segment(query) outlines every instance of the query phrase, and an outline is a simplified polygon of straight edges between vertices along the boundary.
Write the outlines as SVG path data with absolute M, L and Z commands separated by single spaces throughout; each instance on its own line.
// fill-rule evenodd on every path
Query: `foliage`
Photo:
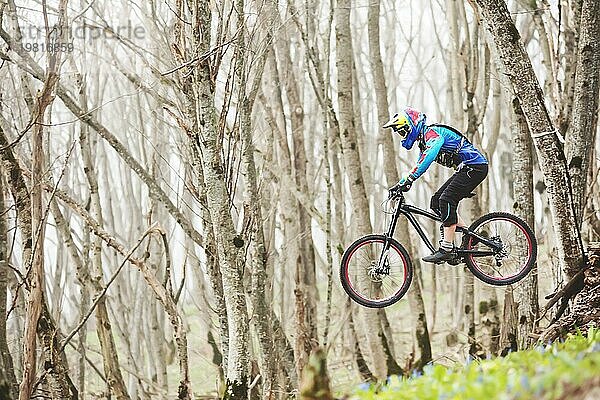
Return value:
M 591 328 L 586 336 L 579 334 L 569 336 L 565 342 L 547 346 L 539 346 L 529 350 L 511 353 L 507 357 L 469 362 L 463 366 L 446 367 L 441 365 L 427 365 L 422 374 L 415 373 L 411 378 L 393 376 L 382 388 L 375 385 L 358 389 L 351 398 L 355 400 L 386 399 L 462 400 L 469 399 L 529 399 L 534 398 L 555 399 L 560 397 L 566 384 L 578 385 L 600 374 L 600 329 Z

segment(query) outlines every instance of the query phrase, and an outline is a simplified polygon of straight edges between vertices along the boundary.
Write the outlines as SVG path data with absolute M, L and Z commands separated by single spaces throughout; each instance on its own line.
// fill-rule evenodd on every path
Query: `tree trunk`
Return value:
M 45 207 L 43 203 L 43 182 L 45 178 L 45 162 L 43 142 L 46 111 L 53 101 L 52 93 L 59 78 L 59 71 L 61 59 L 61 53 L 49 53 L 47 60 L 47 67 L 43 88 L 38 95 L 32 118 L 37 123 L 33 126 L 32 143 L 31 186 L 31 235 L 26 239 L 32 242 L 31 258 L 23 256 L 22 263 L 30 277 L 29 284 L 29 292 L 26 305 L 26 318 L 24 338 L 24 367 L 19 396 L 20 400 L 28 400 L 33 392 L 33 386 L 36 373 L 36 336 L 38 332 L 43 337 L 54 324 L 46 323 L 37 326 L 45 306 L 44 295 L 45 282 L 44 269 L 44 248 L 46 221 Z M 49 371 L 50 390 L 53 395 L 69 395 L 69 389 L 62 373 L 58 368 L 54 371 Z M 58 20 L 57 25 L 61 28 L 66 26 L 66 10 L 67 0 L 60 0 L 58 7 Z M 47 18 L 46 6 L 43 2 L 43 14 Z M 56 40 L 61 40 L 63 35 L 59 34 Z M 45 354 L 46 357 L 52 358 L 53 354 Z M 44 348 L 48 348 L 48 343 L 44 342 Z
M 354 360 L 355 360 L 357 369 L 361 380 L 365 382 L 374 382 L 377 378 L 370 369 L 363 354 L 359 343 L 360 339 L 357 332 L 355 319 L 355 315 L 357 314 L 356 305 L 351 303 L 349 297 L 346 301 L 348 308 L 349 315 L 348 319 L 348 323 L 350 338 L 350 345 Z
M 2 128 L 0 126 L 0 145 L 3 149 L 1 156 L 15 206 L 16 204 L 17 222 L 21 237 L 21 244 L 22 248 L 21 253 L 23 262 L 27 262 L 30 258 L 32 253 L 32 247 L 31 202 L 31 198 L 20 166 L 11 149 L 8 145 L 9 143 Z M 31 362 L 22 351 L 23 359 L 23 375 L 31 366 L 26 365 L 27 362 Z M 23 381 L 22 379 L 19 388 L 19 396 L 21 396 Z
M 391 161 L 397 159 L 391 134 L 388 129 L 384 130 L 381 126 L 389 119 L 389 106 L 387 96 L 387 90 L 380 50 L 380 32 L 379 28 L 380 0 L 370 3 L 368 15 L 369 51 L 371 66 L 373 71 L 373 78 L 379 128 L 379 139 L 383 146 L 384 172 L 388 186 L 395 184 L 399 179 L 396 163 Z M 411 288 L 407 294 L 411 309 L 411 313 L 416 343 L 419 350 L 419 360 L 414 367 L 418 369 L 431 361 L 431 348 L 424 303 L 421 290 L 421 286 L 418 280 L 414 280 Z M 410 255 L 417 255 L 416 248 L 409 239 L 408 224 L 407 219 L 403 218 L 399 221 L 398 234 Z M 387 342 L 392 350 L 391 354 L 387 354 L 388 374 L 402 374 L 402 370 L 394 358 L 394 342 L 388 334 Z M 417 260 L 415 269 L 420 267 Z
M 513 138 L 512 142 L 513 156 L 512 174 L 513 180 L 513 196 L 514 200 L 513 211 L 520 217 L 535 231 L 533 187 L 533 149 L 528 127 L 517 98 L 513 102 L 513 110 L 516 120 L 513 130 Z M 534 331 L 539 313 L 537 264 L 532 270 L 516 288 L 517 303 L 516 338 L 519 348 L 525 348 L 533 342 L 528 335 Z
M 586 182 L 592 152 L 594 147 L 597 128 L 598 102 L 600 85 L 600 2 L 596 0 L 584 0 L 582 9 L 579 41 L 578 46 L 572 118 L 566 137 L 565 150 L 572 188 L 572 193 L 576 216 L 580 229 L 586 201 L 587 186 Z
M 575 81 L 577 62 L 577 53 L 579 40 L 581 19 L 582 7 L 583 0 L 573 0 L 569 2 L 569 8 L 562 7 L 562 15 L 564 22 L 564 52 L 563 57 L 565 61 L 563 88 L 560 109 L 560 113 L 557 119 L 557 128 L 564 134 L 569 128 L 572 118 L 572 108 L 574 104 L 574 97 Z
M 197 149 L 192 147 L 192 163 L 197 175 L 198 198 L 201 208 L 201 215 L 203 231 L 203 248 L 206 259 L 206 268 L 216 305 L 218 322 L 218 337 L 219 345 L 222 356 L 222 362 L 220 367 L 223 373 L 227 372 L 229 347 L 229 330 L 222 276 L 218 263 L 217 246 L 208 208 L 208 204 L 206 187 L 200 159 Z M 196 266 L 200 271 L 200 265 Z
M 256 166 L 254 159 L 254 150 L 251 120 L 251 116 L 255 95 L 254 87 L 260 82 L 264 68 L 264 54 L 261 60 L 261 65 L 257 69 L 254 84 L 250 91 L 247 90 L 246 61 L 247 53 L 244 33 L 245 27 L 244 0 L 236 0 L 239 33 L 236 49 L 236 73 L 238 80 L 239 126 L 242 143 L 242 169 L 245 180 L 244 218 L 248 220 L 250 225 L 246 236 L 250 247 L 251 279 L 250 296 L 253 314 L 251 319 L 258 344 L 258 364 L 261 376 L 262 388 L 262 399 L 270 400 L 275 398 L 275 391 L 276 367 L 273 357 L 273 336 L 270 318 L 272 311 L 267 300 L 270 296 L 267 286 L 267 264 L 268 256 L 265 244 L 265 240 Z
M 5 205 L 5 197 L 4 176 L 0 172 L 0 398 L 12 399 L 16 399 L 18 395 L 18 386 L 15 375 L 13 365 L 13 360 L 8 347 L 6 326 L 7 298 L 7 294 L 8 274 L 11 273 L 8 263 L 7 228 L 6 220 L 8 211 Z M 3 172 L 4 168 L 0 165 L 0 171 Z
M 44 206 L 42 202 L 43 189 L 41 183 L 44 178 L 44 169 L 43 128 L 44 114 L 48 103 L 43 104 L 40 97 L 38 126 L 34 129 L 32 141 L 32 154 L 31 205 L 31 235 L 28 239 L 32 244 L 31 258 L 24 256 L 22 262 L 25 270 L 30 272 L 30 290 L 26 302 L 26 314 L 24 338 L 24 369 L 20 387 L 19 400 L 28 400 L 32 396 L 37 366 L 36 353 L 36 339 L 37 327 L 41 312 L 44 294 L 44 243 L 45 225 Z
M 518 350 L 517 336 L 518 334 L 518 319 L 517 312 L 518 306 L 515 302 L 512 287 L 507 287 L 505 290 L 503 317 L 503 322 L 501 326 L 499 355 L 504 356 L 510 352 Z
M 119 360 L 105 297 L 103 297 L 98 304 L 95 312 L 96 322 L 96 331 L 100 345 L 107 384 L 107 392 L 115 395 L 118 400 L 126 400 L 130 398 L 121 372 Z M 94 154 L 88 133 L 88 127 L 82 123 L 79 142 L 89 193 L 89 199 L 91 206 L 91 214 L 100 226 L 104 225 L 98 189 L 98 181 L 93 162 L 95 154 Z M 91 257 L 85 257 L 90 263 L 91 274 L 89 281 L 92 293 L 96 296 L 103 290 L 104 286 L 101 239 L 96 236 L 91 239 Z M 87 113 L 87 101 L 85 81 L 79 80 L 79 91 L 82 109 Z
M 463 297 L 463 309 L 464 317 L 463 315 L 464 327 L 467 333 L 468 349 L 468 354 L 474 357 L 479 357 L 480 348 L 476 340 L 475 323 L 474 296 L 474 277 L 472 273 L 465 268 L 464 267 L 463 276 L 463 290 L 464 288 Z
M 544 102 L 543 94 L 529 58 L 522 45 L 519 33 L 512 21 L 504 0 L 477 0 L 488 28 L 496 44 L 497 50 L 528 123 L 548 191 L 553 222 L 558 238 L 558 256 L 560 264 L 568 277 L 574 276 L 583 266 L 583 251 L 580 234 L 575 216 L 575 209 L 570 188 L 568 165 L 556 130 L 550 118 Z
M 50 398 L 54 400 L 78 400 L 78 394 L 71 381 L 68 375 L 69 370 L 65 353 L 59 341 L 62 336 L 47 307 L 46 303 L 43 302 L 39 320 L 37 333 L 38 333 L 44 351 L 42 359 L 44 369 L 47 374 L 45 378 L 50 394 Z
M 316 305 L 316 301 L 318 294 L 316 289 L 315 260 L 310 218 L 307 210 L 308 204 L 304 205 L 294 199 L 296 211 L 293 215 L 293 219 L 297 225 L 298 236 L 294 236 L 298 242 L 299 253 L 296 258 L 291 260 L 295 266 L 295 312 L 297 333 L 295 347 L 295 354 L 297 366 L 297 372 L 299 376 L 311 353 L 318 343 Z M 282 27 L 280 35 L 274 42 L 277 52 L 277 59 L 282 65 L 278 70 L 281 75 L 281 79 L 290 108 L 291 134 L 293 149 L 292 160 L 294 184 L 296 190 L 308 194 L 307 163 L 304 134 L 304 109 L 300 91 L 291 56 L 290 38 L 286 26 L 277 10 L 277 2 L 273 2 L 271 11 L 274 15 L 277 25 Z M 282 141 L 287 147 L 287 139 Z
M 336 64 L 338 75 L 338 87 L 337 89 L 340 121 L 340 137 L 346 170 L 348 174 L 353 214 L 353 218 L 356 222 L 356 235 L 363 235 L 371 232 L 372 228 L 369 215 L 369 206 L 362 172 L 355 127 L 353 107 L 352 72 L 352 62 L 353 58 L 350 23 L 351 0 L 343 0 L 338 2 L 336 17 Z M 379 377 L 387 376 L 387 368 L 385 364 L 385 357 L 381 340 L 381 329 L 375 311 L 361 308 L 360 311 L 363 316 L 367 334 L 367 341 L 374 364 L 375 374 Z
M 223 280 L 223 285 L 229 330 L 229 349 L 225 399 L 246 399 L 248 392 L 249 362 L 248 346 L 248 319 L 245 292 L 243 285 L 243 262 L 241 249 L 245 246 L 243 239 L 236 233 L 230 211 L 230 203 L 224 169 L 220 154 L 220 145 L 214 101 L 215 96 L 211 63 L 211 59 L 208 57 L 197 65 L 193 78 L 193 87 L 197 104 L 198 132 L 193 132 L 191 145 L 196 146 L 201 157 L 204 180 L 207 196 L 207 203 L 217 247 L 217 253 Z M 210 30 L 204 29 L 211 24 L 212 14 L 210 10 L 210 1 L 199 0 L 192 5 L 193 31 L 193 39 L 198 49 L 199 54 L 208 54 L 210 49 Z
M 83 318 L 88 311 L 90 306 L 90 297 L 89 293 L 90 279 L 90 275 L 88 267 L 88 258 L 86 252 L 88 247 L 90 231 L 85 231 L 83 237 L 84 260 L 82 260 L 79 251 L 74 242 L 72 235 L 72 229 L 69 222 L 62 213 L 59 207 L 56 199 L 52 199 L 51 209 L 58 233 L 60 238 L 67 248 L 72 262 L 75 265 L 77 282 L 80 287 L 79 307 L 79 319 Z M 80 399 L 84 399 L 85 387 L 85 373 L 86 351 L 85 345 L 87 334 L 87 329 L 85 324 L 78 332 L 78 340 L 77 350 L 79 354 L 78 367 L 78 390 L 80 394 Z
M 286 239 L 284 245 L 285 251 L 280 260 L 282 276 L 282 291 L 287 283 L 286 276 L 287 266 L 294 266 L 294 312 L 296 335 L 294 346 L 295 375 L 299 377 L 303 367 L 307 362 L 310 353 L 307 340 L 310 336 L 307 323 L 306 314 L 302 300 L 304 288 L 300 279 L 303 260 L 301 243 L 297 238 L 301 237 L 301 228 L 298 217 L 301 207 L 293 193 L 297 188 L 292 168 L 293 162 L 287 139 L 287 131 L 283 122 L 282 128 L 274 129 L 279 157 L 279 167 L 283 176 L 288 178 L 288 185 L 283 185 L 280 196 L 281 202 L 281 215 L 283 223 L 283 235 Z M 275 58 L 271 58 L 272 74 L 275 81 L 274 89 L 280 117 L 285 119 L 279 76 L 279 70 Z M 281 295 L 281 319 L 285 320 L 285 295 Z

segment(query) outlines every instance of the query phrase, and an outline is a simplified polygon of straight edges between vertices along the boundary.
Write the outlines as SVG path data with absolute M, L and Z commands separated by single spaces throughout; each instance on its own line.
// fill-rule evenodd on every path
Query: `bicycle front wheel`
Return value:
M 388 239 L 388 248 L 382 256 L 387 237 L 380 235 L 369 235 L 361 238 L 352 243 L 343 254 L 340 271 L 340 279 L 344 289 L 351 299 L 363 306 L 373 308 L 382 308 L 395 303 L 402 298 L 410 286 L 413 274 L 412 266 L 408 254 L 402 245 L 392 238 Z
M 532 269 L 537 257 L 537 243 L 533 232 L 526 222 L 514 215 L 503 212 L 494 212 L 483 216 L 474 222 L 469 229 L 476 234 L 491 241 L 496 245 L 496 250 L 472 236 L 467 236 L 465 249 L 480 251 L 488 254 L 483 256 L 472 254 L 465 257 L 466 264 L 470 271 L 479 279 L 491 285 L 507 285 L 515 283 L 524 278 Z

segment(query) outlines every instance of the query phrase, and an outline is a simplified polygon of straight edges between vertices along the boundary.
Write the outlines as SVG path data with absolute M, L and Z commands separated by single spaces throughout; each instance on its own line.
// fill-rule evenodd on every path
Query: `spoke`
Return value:
M 388 280 L 392 282 L 392 284 L 390 284 L 393 289 L 393 291 L 394 293 L 398 291 L 403 285 L 404 284 L 404 280 L 401 281 L 403 282 L 398 282 L 396 279 L 392 278 L 391 278 Z
M 390 288 L 393 290 L 389 290 L 389 289 L 385 291 L 386 295 L 386 298 L 388 298 L 392 296 L 395 292 L 392 285 L 388 283 L 384 283 L 384 285 L 386 288 Z
M 358 254 L 358 260 L 355 261 L 364 261 L 364 265 L 365 263 L 369 267 L 372 260 L 371 258 L 364 254 Z
M 390 251 L 390 253 L 388 256 L 388 260 L 390 260 L 390 265 L 392 261 L 391 260 L 393 256 L 394 260 L 402 263 L 402 258 L 400 254 L 395 250 L 394 251 Z
M 393 277 L 398 276 L 402 278 L 406 275 L 405 274 L 403 270 L 396 272 L 389 271 L 391 272 L 388 275 L 388 276 Z

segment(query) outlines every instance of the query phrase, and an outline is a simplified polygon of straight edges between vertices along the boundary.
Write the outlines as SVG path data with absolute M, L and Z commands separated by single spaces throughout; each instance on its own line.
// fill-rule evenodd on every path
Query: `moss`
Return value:
M 491 299 L 489 303 L 490 310 L 495 311 L 498 309 L 498 301 L 494 299 Z
M 583 388 L 592 379 L 599 383 L 597 372 L 600 361 L 600 352 L 594 350 L 600 342 L 600 332 L 589 329 L 587 338 L 581 335 L 571 336 L 563 343 L 558 343 L 550 347 L 539 346 L 525 351 L 514 351 L 509 347 L 503 350 L 505 356 L 473 362 L 448 366 L 440 364 L 432 364 L 424 368 L 423 374 L 416 374 L 409 378 L 391 377 L 384 387 L 373 385 L 366 390 L 358 389 L 351 398 L 355 400 L 388 400 L 437 399 L 441 398 L 456 399 L 494 399 L 498 398 L 531 399 L 537 398 L 552 399 L 570 399 L 577 398 L 572 391 L 565 394 L 564 387 Z M 516 346 L 515 335 L 509 335 L 510 346 Z
M 479 304 L 479 313 L 481 314 L 485 314 L 489 311 L 490 307 L 490 306 L 487 301 L 481 301 Z

